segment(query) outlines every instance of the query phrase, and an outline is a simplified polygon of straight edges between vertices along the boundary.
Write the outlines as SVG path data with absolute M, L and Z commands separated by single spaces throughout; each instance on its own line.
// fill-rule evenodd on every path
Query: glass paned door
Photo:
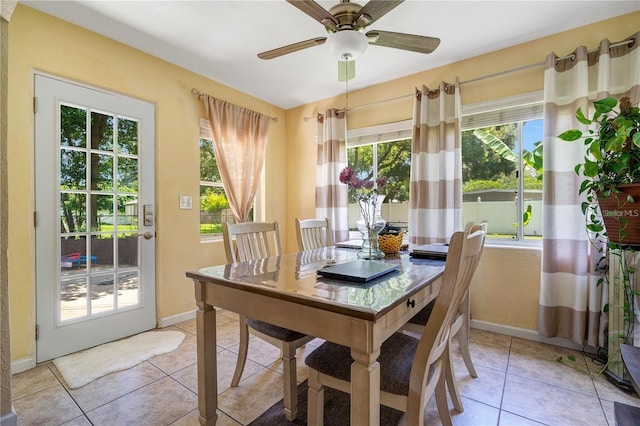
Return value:
M 59 136 L 60 146 L 60 171 L 59 176 L 60 210 L 60 266 L 59 323 L 127 309 L 140 305 L 138 246 L 138 148 L 139 131 L 138 120 L 118 115 L 94 111 L 86 107 L 61 103 Z M 120 281 L 122 276 L 127 277 L 125 286 Z
M 39 107 L 36 118 L 36 205 L 38 220 L 36 231 L 37 270 L 38 362 L 155 327 L 155 279 L 154 275 L 155 229 L 153 215 L 153 106 L 137 100 L 98 91 L 38 75 L 35 84 Z M 139 219 L 144 209 L 151 214 L 143 224 Z

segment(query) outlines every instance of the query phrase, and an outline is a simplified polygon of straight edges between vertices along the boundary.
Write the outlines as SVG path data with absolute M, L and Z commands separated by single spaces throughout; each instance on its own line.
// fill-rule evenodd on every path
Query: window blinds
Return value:
M 355 147 L 364 145 L 373 144 L 398 140 L 410 139 L 412 135 L 412 120 L 405 120 L 397 122 L 363 128 L 350 130 L 347 133 L 347 143 L 348 147 Z
M 461 130 L 467 130 L 492 126 L 516 122 L 538 119 L 543 117 L 543 102 L 532 104 L 490 111 L 483 112 L 462 117 Z
M 462 131 L 491 126 L 538 119 L 543 118 L 543 111 L 544 107 L 543 98 L 543 91 L 536 91 L 510 97 L 502 98 L 490 101 L 467 105 L 463 105 L 461 128 Z
M 516 122 L 533 120 L 543 118 L 544 107 L 542 90 L 476 104 L 463 105 L 461 125 L 461 131 Z M 353 147 L 399 140 L 410 139 L 412 135 L 412 119 L 397 122 L 351 130 L 347 131 L 347 147 Z

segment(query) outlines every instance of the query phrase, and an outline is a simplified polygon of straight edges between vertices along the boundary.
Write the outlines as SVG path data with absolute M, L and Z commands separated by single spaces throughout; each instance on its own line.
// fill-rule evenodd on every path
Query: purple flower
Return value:
M 386 177 L 380 177 L 375 180 L 364 180 L 357 177 L 355 172 L 351 167 L 346 167 L 341 172 L 339 176 L 340 182 L 349 185 L 355 192 L 354 196 L 358 199 L 368 198 L 377 194 L 377 190 L 382 189 L 387 185 L 388 181 Z
M 351 184 L 354 183 L 355 176 L 355 172 L 349 167 L 346 167 L 341 171 L 339 179 L 341 183 L 347 184 Z
M 378 189 L 383 189 L 387 184 L 387 178 L 383 176 L 384 177 L 379 177 L 376 182 L 377 184 Z

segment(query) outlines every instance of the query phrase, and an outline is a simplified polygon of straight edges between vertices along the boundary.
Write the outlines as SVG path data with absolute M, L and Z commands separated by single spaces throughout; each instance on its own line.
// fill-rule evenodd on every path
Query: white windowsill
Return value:
M 220 232 L 220 234 L 201 234 L 200 238 L 200 242 L 204 244 L 209 243 L 211 243 L 223 241 L 223 236 Z
M 518 241 L 506 239 L 495 239 L 487 238 L 485 242 L 486 246 L 503 248 L 516 249 L 542 249 L 542 240 Z

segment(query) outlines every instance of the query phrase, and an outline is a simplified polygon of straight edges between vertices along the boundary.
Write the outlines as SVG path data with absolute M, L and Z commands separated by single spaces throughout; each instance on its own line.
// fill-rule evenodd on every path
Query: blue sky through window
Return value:
M 534 143 L 542 140 L 542 131 L 543 119 L 538 119 L 526 122 L 523 128 L 523 149 L 528 151 L 532 151 L 534 147 Z

